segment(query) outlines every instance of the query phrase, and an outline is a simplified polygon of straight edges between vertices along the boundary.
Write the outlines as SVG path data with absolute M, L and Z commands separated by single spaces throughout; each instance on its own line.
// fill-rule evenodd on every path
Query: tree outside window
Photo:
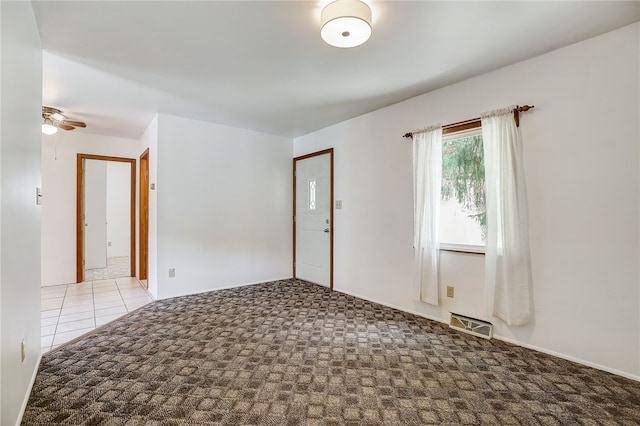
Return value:
M 486 225 L 485 178 L 484 158 L 481 129 L 476 129 L 470 132 L 452 134 L 443 139 L 442 160 L 443 164 L 442 177 L 442 187 L 440 213 L 440 243 L 444 245 L 484 246 L 486 238 Z

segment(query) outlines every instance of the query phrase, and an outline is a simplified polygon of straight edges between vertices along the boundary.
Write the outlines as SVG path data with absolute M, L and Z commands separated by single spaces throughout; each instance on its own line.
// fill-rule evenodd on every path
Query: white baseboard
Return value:
M 16 426 L 20 426 L 22 421 L 33 386 L 38 373 L 42 357 L 42 353 L 40 353 L 36 362 L 34 370 L 32 374 L 28 388 L 22 403 L 19 413 L 16 424 Z
M 503 336 L 494 334 L 493 338 L 512 344 L 543 353 L 573 362 L 633 380 L 640 381 L 640 376 L 632 374 L 578 358 L 522 342 Z M 346 294 L 375 303 L 432 320 L 445 324 L 449 323 L 447 320 L 411 310 L 368 297 L 347 291 L 334 289 L 334 291 L 340 292 Z
M 293 278 L 290 276 L 288 277 L 267 279 L 259 281 L 254 282 L 234 284 L 198 291 L 188 292 L 156 299 L 157 300 L 163 300 L 192 295 L 205 293 L 215 291 L 230 289 L 255 285 L 278 281 L 289 280 Z
M 640 376 L 632 374 L 605 366 L 585 360 L 557 352 L 533 345 L 525 343 L 506 337 L 494 334 L 494 338 L 505 342 L 543 353 L 593 368 L 637 381 L 640 381 Z
M 378 304 L 391 308 L 399 310 L 403 312 L 413 314 L 421 317 L 439 322 L 448 325 L 448 321 L 440 318 L 419 312 L 408 309 L 398 306 L 382 301 L 373 298 L 367 297 L 351 292 L 343 290 L 339 290 L 334 288 L 334 292 L 335 291 L 346 294 L 365 300 Z
M 237 284 L 221 287 L 211 290 L 212 291 L 222 290 L 235 288 L 255 285 L 268 283 L 271 282 L 289 280 L 293 278 L 290 275 L 289 277 L 268 279 L 260 281 L 247 283 Z

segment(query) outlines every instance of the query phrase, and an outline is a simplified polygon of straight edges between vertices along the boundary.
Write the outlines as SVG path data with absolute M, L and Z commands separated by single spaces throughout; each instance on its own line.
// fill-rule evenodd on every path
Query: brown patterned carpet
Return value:
M 296 280 L 287 280 L 154 302 L 90 334 L 44 355 L 22 423 L 26 425 L 462 425 L 640 425 L 640 383 L 495 340 L 488 341 L 448 329 L 445 325 Z

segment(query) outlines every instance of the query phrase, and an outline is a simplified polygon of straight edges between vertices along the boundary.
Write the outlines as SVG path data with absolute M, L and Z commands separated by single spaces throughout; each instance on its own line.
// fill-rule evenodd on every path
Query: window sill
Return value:
M 485 247 L 483 246 L 464 245 L 454 244 L 441 243 L 439 249 L 440 251 L 444 251 L 451 252 L 472 254 L 485 255 Z

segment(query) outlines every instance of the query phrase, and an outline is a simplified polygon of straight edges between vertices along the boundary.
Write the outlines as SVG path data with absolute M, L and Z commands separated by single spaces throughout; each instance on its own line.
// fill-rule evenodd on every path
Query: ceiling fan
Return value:
M 61 110 L 46 106 L 42 106 L 42 116 L 43 120 L 42 127 L 42 131 L 44 134 L 51 135 L 56 133 L 58 128 L 69 131 L 79 127 L 82 128 L 86 128 L 86 123 L 69 119 L 63 114 Z

